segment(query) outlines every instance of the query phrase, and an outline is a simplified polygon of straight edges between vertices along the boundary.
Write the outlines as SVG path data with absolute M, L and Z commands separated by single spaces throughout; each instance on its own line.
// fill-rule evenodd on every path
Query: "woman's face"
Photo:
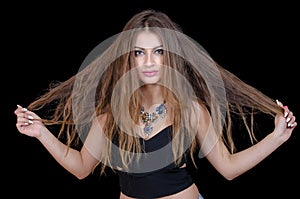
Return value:
M 134 54 L 135 66 L 137 67 L 140 80 L 145 84 L 153 84 L 157 83 L 160 79 L 161 69 L 163 62 L 163 52 L 164 54 L 162 43 L 158 35 L 150 31 L 141 31 L 137 36 L 134 47 Z

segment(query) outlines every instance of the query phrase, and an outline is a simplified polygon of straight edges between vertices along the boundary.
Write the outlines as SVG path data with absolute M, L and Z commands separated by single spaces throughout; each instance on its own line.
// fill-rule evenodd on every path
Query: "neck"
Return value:
M 160 85 L 154 84 L 152 85 L 144 85 L 141 89 L 143 97 L 142 103 L 146 107 L 144 108 L 149 107 L 155 104 L 159 104 L 163 103 L 164 99 L 162 95 L 162 87 Z

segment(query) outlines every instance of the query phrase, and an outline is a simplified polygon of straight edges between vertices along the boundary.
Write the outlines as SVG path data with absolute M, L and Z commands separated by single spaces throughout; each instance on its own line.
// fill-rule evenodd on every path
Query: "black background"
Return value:
M 117 198 L 119 190 L 116 176 L 108 170 L 108 175 L 99 177 L 96 173 L 83 180 L 78 180 L 59 165 L 55 161 L 36 139 L 19 134 L 15 127 L 15 117 L 13 113 L 17 104 L 26 106 L 47 88 L 50 81 L 55 80 L 63 81 L 77 72 L 84 59 L 92 49 L 109 37 L 120 32 L 127 21 L 136 13 L 147 8 L 151 8 L 165 12 L 182 27 L 183 31 L 201 44 L 216 61 L 248 83 L 256 87 L 273 98 L 278 99 L 289 106 L 296 116 L 299 115 L 299 76 L 297 72 L 299 52 L 299 32 L 297 27 L 299 23 L 299 13 L 296 5 L 287 1 L 279 3 L 262 4 L 251 1 L 242 3 L 228 4 L 195 2 L 181 1 L 182 2 L 151 1 L 147 4 L 140 1 L 130 1 L 129 3 L 109 2 L 57 4 L 51 3 L 37 4 L 21 3 L 13 2 L 1 8 L 7 11 L 2 18 L 2 58 L 3 62 L 1 76 L 2 93 L 1 100 L 1 127 L 3 138 L 1 165 L 3 169 L 2 191 L 12 197 L 17 196 L 38 198 L 42 197 L 57 196 L 82 197 L 89 198 L 93 197 L 110 199 Z M 291 138 L 278 149 L 254 168 L 232 181 L 225 180 L 204 159 L 198 160 L 199 169 L 193 175 L 201 193 L 206 198 L 282 198 L 292 198 L 297 194 L 299 175 L 298 151 L 299 139 L 299 127 L 297 127 Z

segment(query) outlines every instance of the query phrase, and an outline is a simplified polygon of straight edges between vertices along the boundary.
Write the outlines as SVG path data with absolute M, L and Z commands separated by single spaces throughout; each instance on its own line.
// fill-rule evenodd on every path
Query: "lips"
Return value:
M 156 75 L 157 75 L 158 71 L 144 71 L 143 74 L 148 77 L 152 77 Z

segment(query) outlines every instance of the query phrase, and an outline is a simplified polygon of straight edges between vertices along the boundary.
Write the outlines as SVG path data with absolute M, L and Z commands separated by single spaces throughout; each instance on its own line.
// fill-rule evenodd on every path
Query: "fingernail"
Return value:
M 18 108 L 23 108 L 19 105 L 17 105 Z
M 284 117 L 287 117 L 288 113 L 289 112 L 285 112 L 284 115 Z
M 33 121 L 31 120 L 27 121 L 31 124 L 33 124 Z
M 34 118 L 30 115 L 28 115 L 28 119 L 32 120 Z
M 26 108 L 22 108 L 22 111 L 27 111 L 27 109 Z
M 288 118 L 287 117 L 286 122 L 289 122 L 290 120 L 290 118 Z
M 294 123 L 289 126 L 291 127 L 295 126 L 294 125 Z
M 276 98 L 276 102 L 279 106 L 283 106 L 283 104 L 277 99 Z

